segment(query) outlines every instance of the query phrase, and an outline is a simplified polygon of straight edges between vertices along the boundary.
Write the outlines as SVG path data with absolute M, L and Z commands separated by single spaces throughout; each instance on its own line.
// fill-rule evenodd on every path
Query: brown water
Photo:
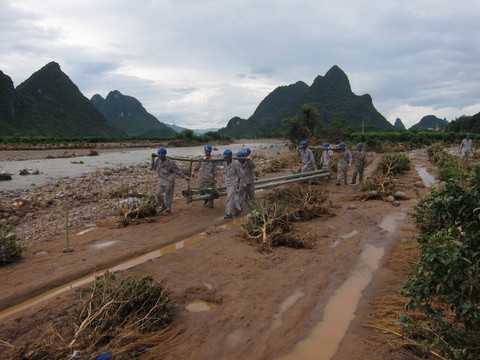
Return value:
M 363 291 L 372 279 L 374 273 L 377 269 L 384 252 L 384 248 L 366 244 L 360 256 L 358 263 L 350 276 L 335 293 L 329 300 L 324 311 L 323 319 L 313 330 L 310 336 L 306 339 L 297 344 L 293 351 L 286 356 L 281 358 L 281 360 L 328 360 L 335 354 L 351 322 L 355 316 L 355 311 L 362 295 Z

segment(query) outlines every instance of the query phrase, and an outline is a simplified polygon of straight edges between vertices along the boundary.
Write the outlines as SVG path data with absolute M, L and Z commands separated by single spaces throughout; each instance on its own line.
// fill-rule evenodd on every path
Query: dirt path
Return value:
M 420 180 L 414 169 L 398 179 L 397 188 L 406 192 L 410 200 L 404 200 L 396 207 L 386 201 L 355 201 L 355 186 L 335 186 L 334 180 L 319 185 L 328 192 L 336 216 L 293 224 L 295 228 L 315 234 L 317 242 L 314 250 L 278 248 L 271 254 L 260 254 L 256 248 L 239 237 L 240 227 L 238 219 L 231 221 L 224 220 L 223 200 L 218 200 L 215 209 L 205 209 L 197 203 L 187 204 L 176 202 L 173 215 L 155 217 L 153 221 L 131 225 L 121 229 L 98 226 L 85 233 L 76 232 L 70 239 L 76 251 L 69 253 L 61 253 L 66 241 L 62 236 L 29 250 L 21 264 L 0 269 L 0 308 L 5 309 L 51 289 L 136 256 L 194 236 L 206 230 L 213 233 L 203 237 L 192 245 L 184 244 L 177 250 L 135 266 L 120 273 L 141 277 L 149 273 L 158 281 L 166 279 L 178 305 L 178 316 L 174 326 L 181 332 L 169 353 L 167 359 L 277 359 L 290 353 L 299 341 L 308 337 L 317 324 L 325 319 L 324 309 L 329 300 L 336 291 L 355 271 L 359 256 L 368 244 L 385 250 L 385 254 L 371 283 L 364 292 L 353 320 L 334 359 L 358 359 L 371 350 L 364 341 L 368 331 L 360 325 L 370 314 L 371 302 L 389 283 L 402 281 L 392 275 L 387 263 L 392 250 L 397 245 L 411 238 L 413 225 L 407 214 L 415 203 L 412 185 Z M 73 289 L 10 315 L 0 314 L 0 339 L 15 344 L 31 341 L 51 325 L 59 329 L 70 325 L 79 308 L 78 289 Z M 211 309 L 203 311 L 188 311 L 186 306 L 195 301 L 210 303 Z M 322 348 L 317 348 L 311 358 L 322 359 Z M 425 161 L 424 154 L 418 152 L 413 162 Z M 259 198 L 268 192 L 261 192 Z

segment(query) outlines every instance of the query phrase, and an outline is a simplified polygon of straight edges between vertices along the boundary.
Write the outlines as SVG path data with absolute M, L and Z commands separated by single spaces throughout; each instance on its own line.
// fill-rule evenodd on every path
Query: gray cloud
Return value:
M 377 109 L 392 122 L 400 116 L 408 127 L 419 121 L 422 116 L 432 113 L 450 120 L 469 111 L 480 112 L 480 72 L 478 62 L 480 47 L 478 19 L 480 8 L 474 0 L 463 0 L 455 4 L 446 0 L 416 2 L 411 0 L 401 2 L 370 0 L 355 3 L 343 1 L 331 2 L 320 0 L 255 1 L 211 0 L 155 0 L 136 2 L 117 0 L 70 2 L 23 0 L 10 1 L 0 0 L 0 68 L 18 84 L 49 61 L 55 60 L 88 98 L 97 92 L 103 96 L 115 89 L 140 100 L 147 110 L 163 121 L 196 128 L 225 125 L 232 116 L 249 117 L 263 98 L 277 87 L 301 80 L 310 85 L 317 75 L 322 75 L 335 64 L 341 67 L 349 77 L 353 91 L 360 95 L 370 93 Z

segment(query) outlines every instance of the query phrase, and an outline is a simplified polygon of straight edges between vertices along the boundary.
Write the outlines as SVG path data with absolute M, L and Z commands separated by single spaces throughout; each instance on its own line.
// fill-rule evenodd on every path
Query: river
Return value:
M 157 152 L 156 147 L 151 149 L 131 150 L 124 150 L 116 152 L 110 152 L 102 153 L 98 156 L 84 156 L 72 158 L 41 159 L 35 160 L 11 161 L 0 162 L 0 173 L 4 172 L 12 174 L 12 181 L 0 181 L 0 191 L 5 191 L 26 189 L 52 182 L 59 178 L 66 177 L 76 177 L 94 172 L 98 170 L 104 171 L 122 167 L 134 166 L 141 163 L 149 163 L 151 154 Z M 213 157 L 219 158 L 225 149 L 230 149 L 235 153 L 247 147 L 253 151 L 270 147 L 275 147 L 284 146 L 286 142 L 259 142 L 255 143 L 234 144 L 214 146 L 216 150 L 211 153 Z M 203 154 L 203 146 L 193 146 L 189 147 L 168 148 L 167 156 L 187 158 L 195 156 L 196 157 Z M 32 171 L 39 170 L 39 175 L 19 175 L 19 172 L 25 169 Z

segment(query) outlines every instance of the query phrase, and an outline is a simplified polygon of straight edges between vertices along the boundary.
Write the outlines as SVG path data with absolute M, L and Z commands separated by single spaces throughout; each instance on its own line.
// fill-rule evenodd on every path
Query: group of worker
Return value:
M 255 190 L 254 186 L 255 174 L 254 170 L 255 166 L 250 157 L 251 150 L 247 148 L 236 153 L 236 159 L 233 158 L 233 153 L 229 148 L 223 152 L 226 191 L 227 195 L 224 218 L 229 219 L 241 213 L 243 201 L 250 207 L 255 204 Z M 165 212 L 166 215 L 170 214 L 173 201 L 175 173 L 190 182 L 190 179 L 172 160 L 166 157 L 167 151 L 164 147 L 158 149 L 157 154 L 152 154 L 152 169 L 157 171 L 159 178 L 159 185 L 157 193 L 157 199 L 160 213 Z M 201 193 L 207 193 L 206 189 L 214 189 L 216 184 L 217 174 L 217 163 L 212 160 L 211 154 L 213 149 L 211 145 L 205 145 L 203 158 L 193 169 L 191 176 L 198 172 L 198 187 Z M 213 196 L 205 200 L 203 205 L 210 208 L 214 207 Z
M 255 189 L 254 185 L 255 177 L 255 166 L 250 157 L 251 151 L 247 148 L 236 153 L 236 159 L 233 158 L 233 153 L 229 148 L 223 152 L 226 191 L 227 195 L 224 218 L 228 219 L 241 213 L 243 201 L 249 207 L 255 204 Z M 166 157 L 167 150 L 162 146 L 156 154 L 152 154 L 152 168 L 157 171 L 159 178 L 159 185 L 157 193 L 158 204 L 161 212 L 165 211 L 166 215 L 170 214 L 174 195 L 174 178 L 175 174 L 189 181 L 190 179 L 172 160 Z M 359 183 L 363 181 L 364 171 L 367 165 L 367 155 L 360 141 L 357 145 L 357 150 L 352 154 L 346 147 L 345 143 L 341 142 L 338 147 L 339 153 L 338 157 L 337 180 L 336 185 L 347 184 L 347 169 L 354 162 L 355 166 L 350 184 L 355 185 L 358 175 Z M 205 145 L 203 159 L 195 167 L 190 175 L 193 176 L 198 171 L 198 186 L 201 193 L 207 193 L 206 189 L 215 189 L 217 174 L 217 163 L 211 159 L 212 145 Z M 319 165 L 326 171 L 330 172 L 333 161 L 334 153 L 327 142 L 323 146 L 324 150 L 318 164 L 306 140 L 302 142 L 296 153 L 301 158 L 302 172 L 308 172 L 311 168 L 318 169 Z M 461 143 L 462 160 L 466 164 L 474 150 L 470 132 Z M 214 207 L 213 196 L 205 201 L 203 205 L 210 208 Z
M 350 184 L 356 184 L 357 176 L 359 177 L 359 182 L 363 182 L 363 177 L 364 171 L 367 165 L 367 154 L 363 149 L 363 145 L 360 141 L 357 145 L 357 151 L 352 155 L 350 151 L 346 148 L 345 142 L 341 142 L 338 147 L 339 151 L 337 175 L 337 181 L 336 185 L 341 185 L 343 179 L 345 185 L 347 182 L 347 170 L 354 160 L 355 166 L 352 178 Z M 328 142 L 323 145 L 324 150 L 318 165 L 312 151 L 308 146 L 307 141 L 302 141 L 299 148 L 297 148 L 297 154 L 300 158 L 302 163 L 302 172 L 307 172 L 311 168 L 317 169 L 320 164 L 323 170 L 330 172 L 333 161 L 334 154 Z

